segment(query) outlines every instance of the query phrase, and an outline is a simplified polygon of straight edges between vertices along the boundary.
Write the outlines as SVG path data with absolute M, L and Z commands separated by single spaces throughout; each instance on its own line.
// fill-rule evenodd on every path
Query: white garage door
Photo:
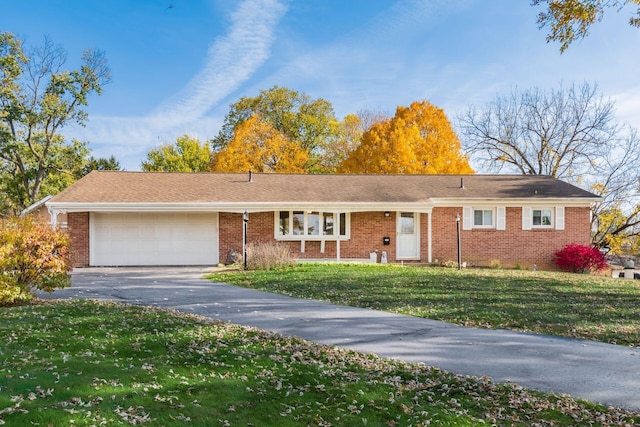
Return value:
M 172 213 L 91 213 L 90 248 L 91 266 L 185 265 L 212 265 L 218 263 L 218 213 L 189 214 Z

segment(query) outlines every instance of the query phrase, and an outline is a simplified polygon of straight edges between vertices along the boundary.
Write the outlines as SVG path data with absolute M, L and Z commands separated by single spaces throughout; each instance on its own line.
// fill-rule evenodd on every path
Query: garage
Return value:
M 139 266 L 214 265 L 218 263 L 218 213 L 92 213 L 90 217 L 90 266 Z

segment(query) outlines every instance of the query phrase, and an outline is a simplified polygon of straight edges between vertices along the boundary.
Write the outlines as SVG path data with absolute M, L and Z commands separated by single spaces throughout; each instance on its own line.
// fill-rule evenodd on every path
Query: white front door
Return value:
M 420 245 L 419 238 L 419 213 L 409 212 L 397 212 L 397 239 L 396 258 L 399 260 L 415 260 L 420 259 L 420 253 L 419 249 Z

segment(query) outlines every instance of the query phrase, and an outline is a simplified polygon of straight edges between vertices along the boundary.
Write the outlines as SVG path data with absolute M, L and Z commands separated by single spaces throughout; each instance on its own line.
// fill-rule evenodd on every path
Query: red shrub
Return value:
M 555 263 L 563 270 L 578 273 L 587 273 L 600 270 L 607 266 L 604 255 L 596 248 L 582 245 L 572 244 L 565 247 L 555 253 Z

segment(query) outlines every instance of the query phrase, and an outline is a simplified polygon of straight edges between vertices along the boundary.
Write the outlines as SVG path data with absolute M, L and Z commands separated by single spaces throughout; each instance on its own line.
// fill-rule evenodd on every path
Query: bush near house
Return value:
M 35 290 L 42 290 L 50 293 L 55 289 L 70 286 L 70 273 L 69 238 L 65 233 L 55 230 L 44 224 L 40 224 L 28 218 L 15 218 L 4 221 L 0 224 L 0 305 L 12 304 L 32 300 L 35 296 Z
M 581 245 L 574 244 L 568 245 L 555 253 L 555 263 L 563 270 L 576 273 L 586 273 L 598 271 L 606 268 L 607 264 L 604 256 L 597 248 Z
M 292 259 L 289 247 L 286 245 L 275 243 L 267 243 L 257 242 L 247 244 L 247 270 L 268 270 L 279 269 L 293 266 L 296 262 Z

